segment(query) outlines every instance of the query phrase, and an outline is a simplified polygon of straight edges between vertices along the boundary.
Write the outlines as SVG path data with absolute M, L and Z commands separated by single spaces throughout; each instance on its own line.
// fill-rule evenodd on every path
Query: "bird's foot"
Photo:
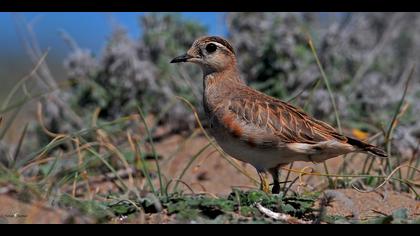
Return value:
M 261 183 L 260 186 L 260 190 L 261 190 L 266 193 L 270 193 L 270 189 L 268 179 L 266 173 L 262 172 L 257 173 L 259 174 L 260 179 Z
M 272 190 L 272 194 L 279 194 L 280 192 L 280 183 L 276 182 L 278 183 L 275 182 L 273 185 Z

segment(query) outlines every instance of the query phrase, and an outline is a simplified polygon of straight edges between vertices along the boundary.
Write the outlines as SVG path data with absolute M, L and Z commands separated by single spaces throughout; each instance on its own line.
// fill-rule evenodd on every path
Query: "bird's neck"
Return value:
M 245 85 L 245 83 L 240 77 L 239 71 L 234 67 L 221 71 L 207 71 L 208 73 L 203 70 L 204 74 L 203 83 L 204 88 L 203 91 L 203 104 L 206 111 L 212 107 L 223 102 L 223 100 L 235 94 L 235 89 L 239 86 Z
M 203 80 L 204 92 L 209 89 L 220 89 L 220 87 L 231 87 L 232 84 L 245 84 L 245 82 L 240 78 L 240 74 L 239 71 L 236 66 L 232 66 L 225 69 L 221 71 L 216 71 L 209 68 L 203 68 Z

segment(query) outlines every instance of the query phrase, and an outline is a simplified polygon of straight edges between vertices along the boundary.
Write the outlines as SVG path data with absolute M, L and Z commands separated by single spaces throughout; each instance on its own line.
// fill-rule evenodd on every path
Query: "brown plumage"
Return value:
M 247 86 L 237 86 L 235 94 L 231 98 L 231 102 L 228 108 L 230 112 L 234 114 L 238 123 L 246 122 L 246 124 L 255 128 L 262 129 L 267 133 L 265 137 L 269 139 L 273 136 L 277 139 L 278 143 L 297 143 L 316 144 L 325 141 L 334 140 L 354 146 L 382 157 L 388 156 L 385 152 L 373 146 L 362 141 L 339 134 L 336 129 L 326 123 L 316 119 L 306 114 L 302 110 L 280 100 L 266 95 Z M 276 142 L 271 144 L 275 146 Z M 252 137 L 252 134 L 247 135 Z
M 197 39 L 185 55 L 175 58 L 170 62 L 190 62 L 200 65 L 203 71 L 203 82 L 204 86 L 203 101 L 204 109 L 211 124 L 209 131 L 215 138 L 224 151 L 233 157 L 251 164 L 256 168 L 262 181 L 261 186 L 265 192 L 269 188 L 264 176 L 268 171 L 273 177 L 274 183 L 273 192 L 278 193 L 279 185 L 277 173 L 279 167 L 294 161 L 305 161 L 320 162 L 330 158 L 351 152 L 369 152 L 386 158 L 387 154 L 383 150 L 362 141 L 342 135 L 329 125 L 310 116 L 300 109 L 280 100 L 262 93 L 248 86 L 241 80 L 237 67 L 235 54 L 232 46 L 223 38 L 212 36 Z

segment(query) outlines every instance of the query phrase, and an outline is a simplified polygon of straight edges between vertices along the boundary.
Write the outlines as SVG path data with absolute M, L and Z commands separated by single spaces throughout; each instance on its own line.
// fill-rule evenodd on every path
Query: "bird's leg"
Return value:
M 269 169 L 269 171 L 272 176 L 273 180 L 273 184 L 272 193 L 275 194 L 279 194 L 280 192 L 280 188 L 279 175 L 279 171 L 278 167 L 273 168 Z
M 266 171 L 257 171 L 260 179 L 261 184 L 260 185 L 260 190 L 264 191 L 266 193 L 270 193 L 269 184 L 268 180 L 267 173 Z

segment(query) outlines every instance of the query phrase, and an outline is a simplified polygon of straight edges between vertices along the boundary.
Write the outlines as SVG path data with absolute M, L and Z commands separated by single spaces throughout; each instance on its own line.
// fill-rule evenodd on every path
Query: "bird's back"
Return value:
M 295 160 L 320 161 L 353 151 L 369 151 L 381 156 L 386 156 L 384 152 L 367 143 L 342 135 L 329 125 L 308 115 L 300 109 L 280 100 L 262 93 L 240 82 L 219 80 L 224 82 L 212 84 L 213 88 L 205 90 L 205 107 L 212 126 L 213 134 L 221 145 L 238 145 L 248 153 L 252 150 L 264 150 L 274 155 L 280 156 L 279 152 L 297 158 Z M 224 147 L 228 149 L 234 149 L 231 147 Z

